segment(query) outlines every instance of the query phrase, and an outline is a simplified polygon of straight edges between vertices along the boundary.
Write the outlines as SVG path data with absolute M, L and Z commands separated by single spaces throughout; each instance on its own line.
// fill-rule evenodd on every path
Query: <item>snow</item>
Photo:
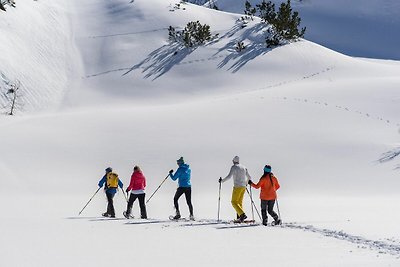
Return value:
M 400 2 L 396 0 L 371 0 L 367 1 L 359 0 L 354 0 L 350 1 L 344 0 L 331 1 L 327 0 L 292 0 L 291 3 L 293 10 L 298 11 L 300 15 L 302 27 L 307 27 L 305 38 L 334 50 L 348 55 L 362 57 L 400 60 L 400 54 L 398 48 L 400 41 L 398 34 L 400 27 Z M 243 14 L 245 0 L 212 0 L 220 10 Z M 277 9 L 283 1 L 279 0 L 272 0 Z M 263 1 L 248 0 L 253 6 Z M 385 49 L 380 49 L 383 45 Z
M 0 116 L 0 170 L 1 174 L 0 200 L 4 203 L 0 226 L 4 229 L 0 243 L 2 263 L 8 266 L 103 266 L 127 264 L 178 266 L 258 266 L 268 264 L 276 266 L 397 266 L 400 260 L 399 209 L 399 128 L 399 62 L 349 57 L 304 39 L 272 50 L 258 44 L 263 40 L 255 20 L 242 30 L 236 21 L 241 15 L 217 11 L 189 4 L 180 9 L 173 9 L 174 3 L 161 0 L 111 1 L 61 1 L 63 2 L 30 1 L 0 14 L 0 44 L 5 52 L 0 55 L 0 71 L 9 80 L 20 79 L 25 93 L 25 110 L 12 117 Z M 99 219 L 107 203 L 102 190 L 97 194 L 79 217 L 79 212 L 94 193 L 106 167 L 112 166 L 127 186 L 133 165 L 140 165 L 147 178 L 147 197 L 157 188 L 181 155 L 192 167 L 193 203 L 197 222 L 165 222 L 146 224 L 130 224 L 141 219 L 121 219 L 126 203 L 121 191 L 114 197 L 118 220 Z M 217 219 L 218 177 L 227 175 L 234 155 L 239 155 L 255 181 L 261 176 L 264 164 L 270 164 L 282 187 L 279 191 L 279 206 L 284 224 L 281 228 L 260 226 L 218 230 L 219 225 L 191 225 Z M 219 33 L 219 41 L 190 51 L 168 45 L 168 26 L 184 27 L 188 20 L 197 20 L 210 25 L 214 34 Z M 165 220 L 173 213 L 172 200 L 177 184 L 168 179 L 147 205 L 150 219 Z M 234 212 L 230 204 L 231 183 L 223 183 L 221 198 L 221 220 L 233 220 Z M 237 40 L 243 40 L 249 47 L 241 55 L 233 50 Z M 250 199 L 246 194 L 244 203 L 247 216 L 252 217 Z M 189 216 L 183 197 L 179 202 L 183 216 Z M 259 208 L 258 190 L 252 190 L 254 201 Z M 134 215 L 138 217 L 139 211 L 135 202 Z M 7 84 L 0 82 L 3 93 Z

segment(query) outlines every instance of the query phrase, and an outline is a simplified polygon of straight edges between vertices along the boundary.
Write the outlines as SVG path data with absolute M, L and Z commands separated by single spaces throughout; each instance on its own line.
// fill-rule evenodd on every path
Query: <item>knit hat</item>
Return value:
M 112 168 L 111 167 L 107 167 L 105 170 L 107 173 L 112 172 Z
M 178 164 L 184 164 L 184 160 L 183 157 L 180 157 L 177 161 Z
M 239 163 L 239 156 L 235 156 L 233 159 L 233 163 Z
M 270 173 L 272 169 L 270 165 L 265 165 L 264 169 L 264 173 Z

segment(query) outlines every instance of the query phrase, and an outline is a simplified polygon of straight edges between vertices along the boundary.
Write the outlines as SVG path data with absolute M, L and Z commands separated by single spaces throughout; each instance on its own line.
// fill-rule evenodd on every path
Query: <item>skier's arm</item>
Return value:
M 280 187 L 280 185 L 277 178 L 274 176 L 274 178 L 275 190 L 278 190 Z
M 233 176 L 233 172 L 234 172 L 233 166 L 232 166 L 229 173 L 226 177 L 221 180 L 222 183 L 229 179 Z
M 178 168 L 176 172 L 174 173 L 176 174 L 172 174 L 171 172 L 170 176 L 173 181 L 175 181 L 179 178 L 181 169 L 182 168 Z
M 247 167 L 246 170 L 246 178 L 247 176 L 246 184 L 250 179 L 251 181 L 251 177 L 248 172 Z
M 99 181 L 98 185 L 100 188 L 103 187 L 103 186 L 106 181 L 106 175 L 104 175 L 102 179 Z
M 263 180 L 261 177 L 259 181 L 257 184 L 252 183 L 251 185 L 252 187 L 257 189 L 261 187 L 263 184 Z
M 132 190 L 134 183 L 134 177 L 132 174 L 131 178 L 130 183 L 126 190 L 127 191 L 128 191 Z

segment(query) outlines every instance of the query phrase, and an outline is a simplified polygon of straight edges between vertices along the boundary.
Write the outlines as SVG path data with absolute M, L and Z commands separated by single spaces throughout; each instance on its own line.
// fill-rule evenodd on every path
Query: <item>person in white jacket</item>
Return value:
M 233 177 L 234 188 L 233 186 L 231 203 L 237 214 L 238 222 L 243 222 L 247 217 L 243 209 L 243 199 L 247 184 L 248 184 L 248 180 L 251 180 L 251 178 L 246 167 L 240 164 L 239 163 L 239 157 L 235 156 L 233 159 L 233 165 L 230 170 L 229 174 L 224 178 L 220 178 L 218 182 L 222 183 Z

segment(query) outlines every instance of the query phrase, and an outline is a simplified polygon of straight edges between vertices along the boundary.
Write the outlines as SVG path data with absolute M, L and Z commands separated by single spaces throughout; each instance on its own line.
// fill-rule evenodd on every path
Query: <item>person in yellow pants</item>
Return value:
M 251 178 L 246 167 L 240 164 L 239 163 L 239 157 L 235 156 L 233 159 L 233 165 L 230 170 L 229 174 L 224 178 L 220 178 L 219 181 L 221 184 L 231 178 L 233 178 L 234 185 L 232 193 L 232 197 L 231 201 L 232 205 L 236 212 L 238 217 L 237 222 L 243 222 L 247 217 L 243 208 L 243 201 L 244 195 L 248 181 L 252 179 Z

